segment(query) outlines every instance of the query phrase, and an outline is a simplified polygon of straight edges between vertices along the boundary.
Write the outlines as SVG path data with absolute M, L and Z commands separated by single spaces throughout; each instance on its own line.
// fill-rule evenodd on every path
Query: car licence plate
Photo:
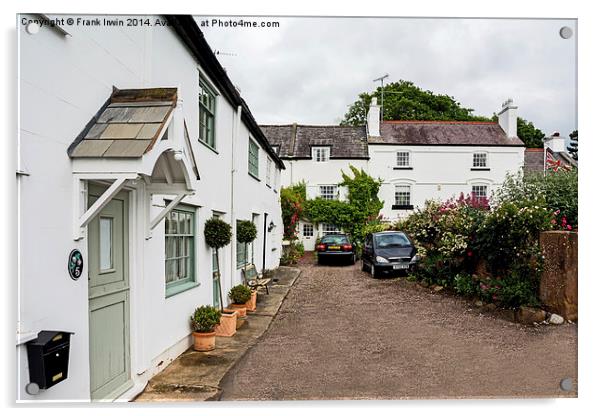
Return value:
M 340 250 L 341 247 L 339 246 L 328 246 L 328 249 L 331 250 Z
M 404 269 L 408 269 L 409 267 L 409 265 L 407 264 L 400 264 L 398 265 L 394 265 L 393 268 L 395 270 Z

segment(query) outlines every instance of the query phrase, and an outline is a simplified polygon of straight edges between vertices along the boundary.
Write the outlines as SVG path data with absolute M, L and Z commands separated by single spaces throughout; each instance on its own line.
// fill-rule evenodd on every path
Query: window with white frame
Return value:
M 272 164 L 273 164 L 272 160 L 271 160 L 268 155 L 266 165 L 266 183 L 270 188 L 272 185 Z
M 478 199 L 483 199 L 487 198 L 487 195 L 488 189 L 487 185 L 472 185 L 472 196 Z
M 482 168 L 487 167 L 487 153 L 483 152 L 475 152 L 477 153 L 473 153 L 473 167 L 476 168 Z
M 336 200 L 338 196 L 338 189 L 337 185 L 320 185 L 319 188 L 319 197 L 324 199 L 331 200 Z
M 326 235 L 336 233 L 340 232 L 339 231 L 337 226 L 332 224 L 324 224 L 323 227 L 323 234 Z
M 314 228 L 313 224 L 309 224 L 305 223 L 303 225 L 303 236 L 306 237 L 313 237 L 314 233 Z
M 410 165 L 410 153 L 406 151 L 398 151 L 396 154 L 396 166 L 399 167 L 409 167 Z
M 328 147 L 312 147 L 312 157 L 314 161 L 319 162 L 327 162 L 330 158 L 330 148 Z
M 411 205 L 411 185 L 396 185 L 395 190 L 395 205 L 407 206 Z

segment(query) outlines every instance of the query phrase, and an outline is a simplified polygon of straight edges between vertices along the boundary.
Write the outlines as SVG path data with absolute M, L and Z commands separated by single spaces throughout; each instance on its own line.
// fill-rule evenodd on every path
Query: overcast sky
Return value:
M 411 81 L 421 88 L 454 96 L 463 106 L 475 109 L 474 114 L 488 116 L 500 110 L 502 102 L 511 96 L 518 107 L 519 116 L 528 119 L 547 134 L 559 130 L 564 137 L 577 127 L 576 100 L 576 35 L 565 41 L 559 34 L 560 27 L 567 26 L 576 31 L 576 22 L 572 20 L 436 19 L 373 18 L 248 18 L 244 20 L 279 21 L 280 28 L 237 28 L 201 27 L 212 49 L 220 51 L 218 58 L 249 105 L 259 124 L 282 124 L 296 122 L 303 124 L 337 124 L 360 92 L 371 91 L 378 85 L 372 80 L 388 72 L 390 82 L 402 79 Z M 197 17 L 197 23 L 213 17 Z

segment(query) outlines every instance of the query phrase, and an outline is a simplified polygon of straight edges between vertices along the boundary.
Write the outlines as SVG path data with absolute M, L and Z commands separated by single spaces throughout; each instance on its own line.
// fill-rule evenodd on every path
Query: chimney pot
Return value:
M 505 133 L 508 138 L 513 138 L 517 137 L 517 107 L 514 103 L 512 98 L 508 98 L 502 105 L 502 110 L 498 114 L 498 123 Z
M 380 137 L 380 107 L 377 103 L 377 97 L 372 97 L 370 106 L 367 117 L 368 129 L 368 135 L 371 137 Z

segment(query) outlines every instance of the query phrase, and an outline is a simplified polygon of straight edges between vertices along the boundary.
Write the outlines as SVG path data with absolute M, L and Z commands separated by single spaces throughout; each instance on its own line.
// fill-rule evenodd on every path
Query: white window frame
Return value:
M 323 236 L 331 234 L 341 233 L 340 232 L 339 228 L 335 225 L 331 224 L 322 224 L 322 232 Z
M 394 190 L 394 198 L 395 204 L 393 205 L 407 206 L 411 206 L 412 204 L 412 187 L 410 184 L 402 183 L 400 184 L 396 184 Z M 407 193 L 407 204 L 405 203 L 401 203 L 398 199 L 399 194 L 403 193 Z M 405 188 L 404 189 L 403 191 L 398 190 L 401 188 Z
M 312 146 L 312 160 L 316 162 L 328 162 L 330 159 L 330 147 L 326 146 Z
M 480 151 L 478 152 L 474 152 L 473 154 L 473 158 L 472 167 L 475 168 L 488 168 L 489 166 L 488 154 L 489 153 Z
M 486 184 L 482 183 L 473 183 L 475 184 L 471 184 L 471 196 L 473 195 L 477 198 L 481 199 L 482 198 L 488 198 L 489 188 L 490 187 Z M 478 187 L 478 188 L 482 188 L 486 189 L 484 195 L 479 195 L 478 196 L 474 189 Z
M 407 167 L 411 167 L 411 155 L 409 151 L 405 150 L 400 150 L 395 153 L 396 157 L 395 163 L 395 167 L 401 167 L 405 168 Z M 406 162 L 406 164 L 400 164 L 400 155 L 401 155 L 403 154 L 407 155 Z
M 338 185 L 334 184 L 328 184 L 326 185 L 319 185 L 319 197 L 323 199 L 330 200 L 337 200 L 338 198 Z M 332 192 L 322 192 L 325 190 L 332 190 Z

